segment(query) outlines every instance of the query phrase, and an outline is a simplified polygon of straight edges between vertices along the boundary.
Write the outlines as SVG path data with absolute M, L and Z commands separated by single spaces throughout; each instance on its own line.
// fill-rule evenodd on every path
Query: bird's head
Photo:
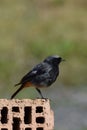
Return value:
M 55 56 L 50 56 L 45 59 L 44 62 L 46 62 L 53 65 L 59 65 L 60 61 L 61 62 L 65 60 L 60 57 L 61 56 L 53 55 Z

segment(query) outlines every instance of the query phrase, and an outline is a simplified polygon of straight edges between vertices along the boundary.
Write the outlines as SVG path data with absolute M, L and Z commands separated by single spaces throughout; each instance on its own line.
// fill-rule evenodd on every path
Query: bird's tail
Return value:
M 11 96 L 11 99 L 13 99 L 17 94 L 18 93 L 23 89 L 23 85 L 21 85 L 17 91 Z
M 18 83 L 13 86 L 17 86 L 21 84 L 22 83 Z

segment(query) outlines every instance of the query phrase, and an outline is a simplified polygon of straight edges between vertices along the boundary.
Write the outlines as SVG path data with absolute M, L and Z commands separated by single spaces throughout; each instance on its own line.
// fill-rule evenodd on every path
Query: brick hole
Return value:
M 26 124 L 30 124 L 31 122 L 31 107 L 25 107 L 24 109 L 25 113 L 24 118 L 24 123 Z
M 17 117 L 13 118 L 13 129 L 11 130 L 20 130 L 20 118 L 15 118 Z
M 25 130 L 33 130 L 30 128 L 25 128 Z
M 9 129 L 3 128 L 0 130 L 7 130 Z
M 40 127 L 35 130 L 45 130 L 41 127 Z
M 1 111 L 1 122 L 2 124 L 7 123 L 8 120 L 7 119 L 8 110 L 7 107 L 3 107 Z
M 19 107 L 12 107 L 12 111 L 15 112 L 19 112 Z
M 43 107 L 42 106 L 38 106 L 37 108 L 36 106 L 36 113 L 40 113 L 43 112 Z
M 41 123 L 42 125 L 45 121 L 45 118 L 43 117 L 37 117 L 36 119 L 36 123 Z

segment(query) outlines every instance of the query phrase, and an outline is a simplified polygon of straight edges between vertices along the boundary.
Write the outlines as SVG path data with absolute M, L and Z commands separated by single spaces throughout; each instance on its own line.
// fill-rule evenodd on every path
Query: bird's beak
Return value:
M 60 60 L 63 61 L 67 61 L 64 59 Z

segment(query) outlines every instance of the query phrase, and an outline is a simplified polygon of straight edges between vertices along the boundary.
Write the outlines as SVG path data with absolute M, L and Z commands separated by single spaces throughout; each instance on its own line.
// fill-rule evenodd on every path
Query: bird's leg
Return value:
M 40 95 L 43 100 L 44 98 L 40 90 L 41 89 L 36 88 L 36 89 Z

